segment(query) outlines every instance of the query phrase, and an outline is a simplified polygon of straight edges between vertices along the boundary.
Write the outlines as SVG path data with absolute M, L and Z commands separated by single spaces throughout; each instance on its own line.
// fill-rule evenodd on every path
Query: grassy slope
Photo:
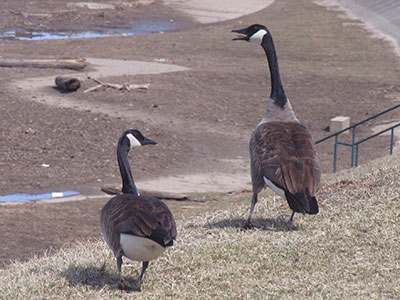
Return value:
M 400 229 L 398 222 L 400 215 L 400 156 L 394 156 L 378 160 L 354 170 L 324 177 L 324 183 L 319 194 L 321 213 L 315 217 L 296 215 L 294 225 L 287 224 L 288 211 L 286 203 L 277 198 L 264 197 L 257 206 L 255 216 L 259 229 L 243 232 L 238 230 L 248 212 L 248 206 L 238 206 L 178 222 L 179 238 L 175 246 L 150 265 L 145 277 L 142 293 L 130 294 L 114 289 L 113 285 L 118 281 L 115 260 L 103 241 L 84 242 L 59 251 L 54 255 L 37 258 L 25 263 L 16 263 L 0 271 L 0 299 L 7 299 L 165 299 L 296 299 L 306 298 L 341 299 L 394 299 L 400 297 Z M 124 269 L 126 275 L 136 277 L 140 267 L 138 263 L 126 263 Z M 237 196 L 249 198 L 249 194 Z

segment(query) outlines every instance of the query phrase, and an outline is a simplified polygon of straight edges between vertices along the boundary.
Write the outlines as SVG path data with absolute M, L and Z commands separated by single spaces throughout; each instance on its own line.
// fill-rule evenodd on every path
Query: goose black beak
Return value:
M 247 28 L 243 28 L 245 29 L 234 30 L 230 31 L 232 32 L 240 34 L 238 37 L 231 39 L 234 40 L 243 40 L 248 41 L 249 39 L 247 35 Z
M 143 145 L 153 145 L 157 144 L 156 142 L 146 137 L 144 137 L 144 140 L 140 143 Z

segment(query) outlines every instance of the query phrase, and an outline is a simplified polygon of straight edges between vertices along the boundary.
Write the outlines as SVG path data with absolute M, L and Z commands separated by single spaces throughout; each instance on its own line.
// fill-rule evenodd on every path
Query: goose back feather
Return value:
M 101 226 L 103 234 L 107 243 L 116 255 L 121 254 L 125 256 L 120 244 L 120 234 L 129 234 L 150 239 L 163 247 L 168 247 L 173 245 L 173 240 L 177 237 L 176 225 L 169 208 L 161 200 L 151 197 L 137 196 L 130 194 L 122 194 L 115 197 L 108 201 L 104 207 L 101 214 Z
M 252 180 L 254 189 L 259 192 L 265 185 L 264 177 L 271 181 L 277 187 L 284 190 L 290 208 L 295 212 L 307 213 L 314 214 L 318 213 L 318 206 L 315 197 L 320 181 L 320 171 L 317 154 L 312 138 L 306 127 L 297 122 L 266 122 L 260 124 L 254 132 L 250 140 L 251 170 Z

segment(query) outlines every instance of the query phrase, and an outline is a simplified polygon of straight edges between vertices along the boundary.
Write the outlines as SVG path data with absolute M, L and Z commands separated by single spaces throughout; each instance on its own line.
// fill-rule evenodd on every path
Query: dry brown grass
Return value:
M 25 263 L 15 263 L 0 272 L 0 299 L 231 299 L 398 299 L 400 295 L 400 227 L 398 223 L 400 216 L 400 157 L 395 156 L 378 160 L 354 170 L 324 177 L 324 183 L 319 194 L 321 213 L 315 217 L 297 215 L 293 226 L 286 222 L 289 215 L 287 204 L 279 198 L 265 197 L 256 207 L 255 222 L 260 228 L 245 232 L 238 230 L 248 213 L 248 205 L 235 206 L 178 222 L 179 237 L 175 246 L 150 265 L 145 277 L 142 292 L 129 294 L 115 289 L 114 284 L 118 281 L 115 260 L 103 241 L 78 242 L 71 247 L 62 249 L 55 254 L 33 259 Z M 123 265 L 125 275 L 136 277 L 140 266 L 137 262 Z M 249 194 L 239 196 L 249 198 Z

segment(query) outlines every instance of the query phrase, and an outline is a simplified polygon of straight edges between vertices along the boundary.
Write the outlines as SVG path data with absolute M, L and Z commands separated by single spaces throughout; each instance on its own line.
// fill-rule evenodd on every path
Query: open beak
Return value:
M 230 31 L 236 33 L 241 34 L 239 35 L 235 38 L 231 39 L 234 40 L 243 40 L 248 41 L 248 37 L 246 33 L 247 29 L 246 31 L 247 28 L 243 29 L 237 30 L 234 30 Z

